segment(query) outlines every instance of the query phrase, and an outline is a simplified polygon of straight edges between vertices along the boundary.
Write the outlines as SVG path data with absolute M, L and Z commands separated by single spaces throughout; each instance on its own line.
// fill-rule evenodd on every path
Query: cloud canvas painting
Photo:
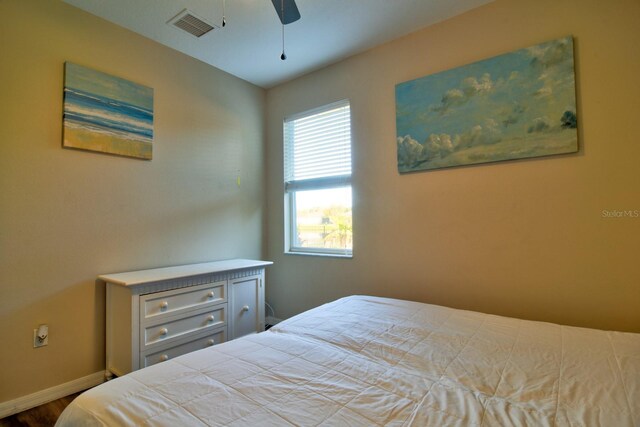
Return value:
M 152 159 L 153 123 L 153 89 L 116 77 L 71 63 L 65 62 L 63 133 L 63 147 L 88 150 L 144 159 Z
M 396 98 L 397 160 L 399 173 L 575 152 L 578 151 L 574 67 L 572 37 L 567 37 L 396 85 Z

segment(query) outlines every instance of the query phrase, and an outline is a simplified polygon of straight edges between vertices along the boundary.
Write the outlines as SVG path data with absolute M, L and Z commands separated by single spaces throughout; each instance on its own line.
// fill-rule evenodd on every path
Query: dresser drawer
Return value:
M 166 341 L 170 341 L 188 334 L 195 333 L 207 329 L 211 329 L 226 325 L 226 314 L 227 304 L 219 304 L 207 309 L 200 310 L 188 313 L 179 317 L 172 317 L 160 322 L 156 322 L 152 325 L 147 325 L 142 328 L 141 344 L 144 350 L 150 346 Z
M 226 327 L 223 327 L 216 330 L 211 333 L 199 338 L 158 351 L 148 352 L 150 354 L 144 354 L 141 361 L 142 367 L 150 366 L 176 357 L 185 354 L 221 343 L 226 341 Z
M 197 286 L 178 289 L 144 295 L 140 296 L 141 314 L 141 320 L 152 319 L 158 316 L 169 316 L 184 311 L 194 309 L 225 302 L 227 301 L 226 282 L 222 281 Z

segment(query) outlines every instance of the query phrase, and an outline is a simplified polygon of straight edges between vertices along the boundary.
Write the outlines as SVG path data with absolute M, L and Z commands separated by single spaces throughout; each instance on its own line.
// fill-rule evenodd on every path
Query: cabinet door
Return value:
M 264 331 L 264 296 L 263 275 L 258 275 L 235 279 L 229 281 L 229 285 L 231 296 L 231 308 L 230 312 L 231 322 L 230 338 L 233 339 L 249 334 Z

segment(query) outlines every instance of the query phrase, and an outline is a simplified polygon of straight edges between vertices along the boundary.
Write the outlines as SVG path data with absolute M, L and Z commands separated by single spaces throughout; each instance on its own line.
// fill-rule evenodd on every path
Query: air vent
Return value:
M 197 16 L 192 12 L 186 9 L 185 9 L 169 21 L 167 23 L 176 27 L 198 38 L 208 33 L 215 28 L 217 28 L 216 26 L 207 22 L 202 18 Z

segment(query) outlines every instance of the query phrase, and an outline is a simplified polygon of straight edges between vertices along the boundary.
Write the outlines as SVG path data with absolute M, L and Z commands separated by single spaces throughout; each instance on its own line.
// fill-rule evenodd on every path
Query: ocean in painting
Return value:
M 566 37 L 443 72 L 396 85 L 397 168 L 401 173 L 507 160 L 535 157 L 574 152 L 578 151 L 573 45 L 572 37 Z
M 65 67 L 63 147 L 83 149 L 146 159 L 152 159 L 153 123 L 153 89 L 116 77 L 74 64 L 67 62 Z

